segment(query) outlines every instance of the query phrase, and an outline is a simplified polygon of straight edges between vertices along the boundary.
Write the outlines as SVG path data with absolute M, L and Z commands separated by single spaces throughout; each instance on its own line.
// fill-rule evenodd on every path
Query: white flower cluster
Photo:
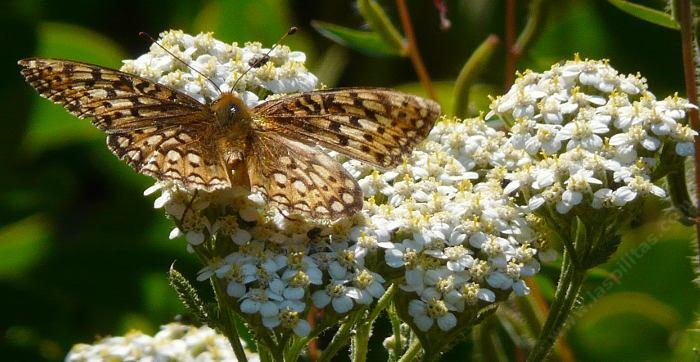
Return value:
M 654 174 L 661 152 L 667 149 L 681 156 L 693 155 L 693 138 L 697 133 L 686 124 L 686 113 L 694 105 L 675 95 L 659 101 L 647 88 L 646 80 L 638 75 L 621 75 L 605 61 L 577 59 L 552 66 L 550 70 L 540 73 L 530 71 L 522 72 L 508 93 L 493 100 L 488 118 L 495 114 L 511 126 L 509 140 L 502 152 L 515 162 L 501 164 L 509 171 L 505 176 L 509 182 L 505 189 L 509 194 L 518 191 L 527 198 L 530 209 L 534 210 L 544 205 L 553 205 L 560 214 L 565 214 L 578 205 L 587 205 L 595 209 L 620 207 L 648 195 L 665 197 L 665 191 L 654 183 Z
M 228 339 L 207 326 L 197 327 L 183 325 L 176 322 L 162 326 L 159 332 L 152 336 L 135 331 L 122 336 L 104 338 L 91 345 L 87 344 L 76 344 L 65 358 L 65 362 L 123 361 L 181 361 L 185 362 L 230 361 L 237 361 Z M 258 355 L 246 350 L 247 360 L 254 362 L 260 360 Z M 242 345 L 246 346 L 243 340 Z
M 358 177 L 366 199 L 363 212 L 352 218 L 328 222 L 317 222 L 282 215 L 266 206 L 246 189 L 238 188 L 196 194 L 170 183 L 159 182 L 144 193 L 161 192 L 154 205 L 163 209 L 181 224 L 171 232 L 171 238 L 184 235 L 193 249 L 207 240 L 215 239 L 217 255 L 208 258 L 208 264 L 197 276 L 201 282 L 214 276 L 226 283 L 228 295 L 238 301 L 242 313 L 259 315 L 264 326 L 273 329 L 281 326 L 302 336 L 309 333 L 310 326 L 305 319 L 309 298 L 318 309 L 331 306 L 336 313 L 347 313 L 357 305 L 368 305 L 383 295 L 385 278 L 376 272 L 384 265 L 401 269 L 405 277 L 401 287 L 404 291 L 416 293 L 409 310 L 420 329 L 428 330 L 436 320 L 440 329 L 449 330 L 455 326 L 457 312 L 497 301 L 497 293 L 505 297 L 511 289 L 521 296 L 529 291 L 522 278 L 534 275 L 539 269 L 533 237 L 521 210 L 516 207 L 501 186 L 502 175 L 487 170 L 504 156 L 497 153 L 506 141 L 505 135 L 490 128 L 480 118 L 461 121 L 443 118 L 426 139 L 397 169 L 381 173 L 348 161 L 343 165 Z M 376 260 L 380 250 L 384 252 L 384 260 Z M 374 260 L 370 266 L 364 262 L 368 259 Z
M 311 328 L 305 317 L 310 306 L 307 302 L 310 298 L 320 309 L 330 303 L 338 313 L 349 312 L 356 304 L 369 305 L 384 293 L 384 279 L 364 266 L 364 254 L 356 253 L 349 244 L 353 225 L 365 221 L 361 214 L 351 219 L 342 219 L 335 222 L 316 222 L 291 215 L 284 216 L 276 210 L 270 210 L 256 195 L 240 187 L 195 195 L 193 191 L 183 189 L 171 183 L 159 182 L 147 190 L 146 195 L 161 189 L 161 196 L 156 199 L 155 207 L 162 208 L 181 224 L 170 234 L 171 239 L 184 234 L 192 251 L 198 248 L 207 240 L 214 240 L 216 255 L 207 256 L 207 266 L 200 271 L 197 280 L 204 281 L 214 276 L 226 284 L 226 293 L 237 302 L 242 313 L 259 316 L 264 326 L 270 329 L 281 328 L 293 330 L 297 335 L 306 336 Z
M 316 222 L 291 215 L 283 216 L 276 210 L 269 210 L 258 196 L 238 187 L 209 193 L 187 190 L 169 182 L 159 182 L 144 193 L 162 192 L 155 202 L 155 208 L 162 208 L 179 224 L 170 237 L 185 236 L 191 249 L 204 258 L 207 265 L 197 276 L 201 281 L 214 277 L 226 286 L 226 291 L 242 314 L 270 329 L 287 329 L 303 337 L 312 330 L 305 317 L 311 307 L 332 309 L 334 315 L 344 314 L 359 306 L 368 306 L 385 293 L 385 280 L 394 275 L 379 275 L 378 270 L 393 270 L 406 276 L 401 289 L 415 296 L 409 311 L 419 329 L 428 330 L 436 322 L 441 329 L 448 330 L 455 326 L 457 313 L 503 299 L 512 290 L 521 295 L 528 291 L 522 278 L 535 274 L 539 268 L 531 230 L 527 226 L 522 211 L 516 207 L 501 186 L 503 175 L 487 171 L 507 157 L 500 151 L 506 141 L 505 135 L 490 128 L 479 118 L 463 122 L 446 119 L 439 122 L 426 140 L 394 170 L 381 173 L 356 161 L 348 161 L 343 164 L 359 182 L 365 197 L 364 210 L 353 217 L 329 222 Z M 168 56 L 153 47 L 150 54 L 124 66 L 142 75 L 155 64 L 166 63 L 152 78 L 205 99 L 214 96 L 198 76 L 167 61 Z M 229 59 L 224 44 L 213 40 L 210 35 L 188 36 L 178 31 L 162 35 L 163 45 L 187 53 L 195 59 Z M 275 75 L 289 84 L 310 84 L 311 74 L 299 71 L 295 77 L 284 78 L 288 73 Z M 230 83 L 229 68 L 213 68 L 210 74 L 216 83 Z M 251 71 L 248 81 L 239 83 L 241 94 L 255 88 L 257 73 Z M 169 79 L 186 76 L 195 81 L 169 83 Z M 286 64 L 293 63 L 291 52 Z
M 418 328 L 426 332 L 436 321 L 439 328 L 446 331 L 455 327 L 457 320 L 455 314 L 473 306 L 479 307 L 495 301 L 512 290 L 520 296 L 529 292 L 522 278 L 534 275 L 539 269 L 539 263 L 535 257 L 537 251 L 532 245 L 533 233 L 528 226 L 523 213 L 512 202 L 501 186 L 502 176 L 488 171 L 501 156 L 498 151 L 506 141 L 504 134 L 488 127 L 481 118 L 463 120 L 443 119 L 438 122 L 428 137 L 397 169 L 384 173 L 355 171 L 363 176 L 359 182 L 367 199 L 365 206 L 367 220 L 366 225 L 355 227 L 352 232 L 356 252 L 365 253 L 378 247 L 385 248 L 385 263 L 394 268 L 402 268 L 405 280 L 400 286 L 404 291 L 415 293 L 415 298 L 409 302 L 409 312 Z
M 193 36 L 178 30 L 170 30 L 160 34 L 158 43 L 190 66 L 189 68 L 169 54 L 156 44 L 152 44 L 149 52 L 141 55 L 136 60 L 123 60 L 122 71 L 141 76 L 182 91 L 203 103 L 210 103 L 217 98 L 221 91 L 235 91 L 251 107 L 257 105 L 266 97 L 271 94 L 303 92 L 316 89 L 317 78 L 304 67 L 306 57 L 303 52 L 291 51 L 287 46 L 279 45 L 271 51 L 268 62 L 261 61 L 270 48 L 263 48 L 261 43 L 251 42 L 239 47 L 237 43 L 230 44 L 214 39 L 212 33 L 203 33 Z M 217 85 L 219 90 L 205 78 L 196 71 L 203 74 Z

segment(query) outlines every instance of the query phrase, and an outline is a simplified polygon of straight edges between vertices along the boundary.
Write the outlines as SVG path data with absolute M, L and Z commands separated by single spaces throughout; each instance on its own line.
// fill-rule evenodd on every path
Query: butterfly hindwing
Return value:
M 352 215 L 362 208 L 362 192 L 357 183 L 339 163 L 324 153 L 307 145 L 271 132 L 256 133 L 251 144 L 252 151 L 246 159 L 247 167 L 252 190 L 263 194 L 269 203 L 283 211 L 303 213 L 314 218 L 331 219 Z
M 285 136 L 305 143 L 318 144 L 351 157 L 381 167 L 386 168 L 400 164 L 403 155 L 408 154 L 416 144 L 426 137 L 440 113 L 440 106 L 433 101 L 391 90 L 376 88 L 340 88 L 296 94 L 269 101 L 253 108 L 252 113 L 260 118 L 255 125 L 262 130 L 273 130 Z
M 161 180 L 175 181 L 193 188 L 211 191 L 231 186 L 227 169 L 214 149 L 208 148 L 199 142 L 195 142 L 195 134 L 179 127 L 149 127 L 130 132 L 112 133 L 107 136 L 107 143 L 110 150 L 140 173 L 146 174 Z

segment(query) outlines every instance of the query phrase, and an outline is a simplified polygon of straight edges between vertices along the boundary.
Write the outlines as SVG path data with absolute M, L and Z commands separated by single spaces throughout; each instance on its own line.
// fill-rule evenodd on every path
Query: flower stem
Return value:
M 401 321 L 395 310 L 396 306 L 392 303 L 388 309 L 388 313 L 391 324 L 394 340 L 393 353 L 393 357 L 390 353 L 390 361 L 397 361 L 403 350 L 401 335 Z
M 371 324 L 379 315 L 382 311 L 388 307 L 397 288 L 393 283 L 386 291 L 378 301 L 376 305 L 373 309 L 369 315 L 365 320 L 367 324 Z
M 347 317 L 346 321 L 342 323 L 340 327 L 334 336 L 331 342 L 328 346 L 322 353 L 318 361 L 321 362 L 329 362 L 335 354 L 346 344 L 351 336 L 352 329 L 365 313 L 365 309 L 360 309 Z
M 407 350 L 404 354 L 399 360 L 399 362 L 404 362 L 415 361 L 418 354 L 421 350 L 421 346 L 420 342 L 418 338 L 413 338 L 413 340 L 411 344 Z
M 396 0 L 397 5 L 403 28 L 407 42 L 405 46 L 406 52 L 409 56 L 412 62 L 414 68 L 424 89 L 425 89 L 431 99 L 437 100 L 437 96 L 432 84 L 432 82 L 419 52 L 409 13 L 406 5 L 405 0 Z
M 498 320 L 493 314 L 484 320 L 475 330 L 475 347 L 481 357 L 485 361 L 507 361 L 507 358 L 504 353 L 503 346 L 498 337 Z
M 541 10 L 544 0 L 531 0 L 529 6 L 527 21 L 516 40 L 515 36 L 516 28 L 516 0 L 506 0 L 505 11 L 505 37 L 506 49 L 505 72 L 505 89 L 508 89 L 513 83 L 517 62 L 526 47 L 535 36 L 543 23 L 542 18 L 543 18 Z
M 463 67 L 458 76 L 453 93 L 454 115 L 459 118 L 463 118 L 468 115 L 469 95 L 469 91 L 477 77 L 484 69 L 486 64 L 491 57 L 499 42 L 499 38 L 491 33 L 472 54 Z
M 371 335 L 372 323 L 365 323 L 361 325 L 356 328 L 355 336 L 353 337 L 352 360 L 354 362 L 365 362 L 366 360 L 370 335 Z
M 226 299 L 227 295 L 218 281 L 216 276 L 212 276 L 211 281 L 214 288 L 215 296 L 219 310 L 219 317 L 222 318 L 221 324 L 222 326 L 223 332 L 228 339 L 232 347 L 238 361 L 246 362 L 247 358 L 241 344 L 238 332 L 236 328 L 233 312 L 228 306 Z
M 504 76 L 505 76 L 504 89 L 508 89 L 513 84 L 514 74 L 516 68 L 517 56 L 513 51 L 515 42 L 516 22 L 515 15 L 516 9 L 516 0 L 506 0 L 505 5 L 505 17 L 504 15 L 505 23 L 505 44 L 506 54 Z
M 528 357 L 528 361 L 534 362 L 543 360 L 550 352 L 565 324 L 574 306 L 585 277 L 586 270 L 578 269 L 572 262 L 566 250 L 563 254 L 562 267 L 560 277 L 552 304 L 548 315 L 539 337 L 532 351 Z
M 687 96 L 689 101 L 694 105 L 698 105 L 698 94 L 696 72 L 696 65 L 694 59 L 693 49 L 694 45 L 693 38 L 692 12 L 690 0 L 678 0 L 678 8 L 682 47 L 682 54 L 684 69 L 684 76 Z M 696 136 L 694 144 L 695 152 L 694 162 L 695 168 L 695 184 L 700 186 L 700 139 Z M 700 121 L 697 109 L 689 109 L 690 121 L 693 130 L 700 132 Z M 698 250 L 700 250 L 700 223 L 696 223 L 696 241 L 698 244 Z M 700 200 L 700 187 L 696 187 L 696 200 Z M 695 259 L 700 258 L 696 254 Z
M 246 362 L 247 358 L 243 349 L 235 323 L 235 318 L 233 314 L 233 310 L 229 307 L 225 289 L 214 274 L 210 279 L 211 284 L 213 289 L 219 312 L 219 317 L 223 319 L 219 324 L 222 331 L 229 341 L 236 356 L 237 360 Z M 205 243 L 193 248 L 198 258 L 203 265 L 207 265 L 207 261 L 211 259 L 211 252 L 207 245 L 209 243 Z
M 258 343 L 258 353 L 260 357 L 261 362 L 272 362 L 273 360 L 269 348 L 268 348 L 264 345 L 260 343 Z

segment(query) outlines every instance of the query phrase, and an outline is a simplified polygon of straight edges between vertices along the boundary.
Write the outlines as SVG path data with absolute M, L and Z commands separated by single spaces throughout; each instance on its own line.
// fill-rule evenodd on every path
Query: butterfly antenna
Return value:
M 234 83 L 231 90 L 234 90 L 239 81 L 251 70 L 258 67 L 267 62 L 272 51 L 286 39 L 286 37 L 295 34 L 299 28 L 293 26 L 263 55 L 260 62 L 256 61 L 249 65 L 248 69 L 242 73 Z
M 140 32 L 139 35 L 148 39 L 174 58 L 183 64 L 187 67 L 203 77 L 208 81 L 218 90 L 220 94 L 223 93 L 217 84 L 212 80 L 201 72 L 190 65 L 174 54 L 163 46 L 157 41 L 149 34 L 145 32 Z

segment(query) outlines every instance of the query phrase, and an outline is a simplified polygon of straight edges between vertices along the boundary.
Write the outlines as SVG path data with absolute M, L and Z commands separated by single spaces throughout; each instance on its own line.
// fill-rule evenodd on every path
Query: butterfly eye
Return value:
M 233 114 L 237 113 L 239 110 L 238 106 L 234 105 L 232 105 L 229 110 L 230 113 Z

